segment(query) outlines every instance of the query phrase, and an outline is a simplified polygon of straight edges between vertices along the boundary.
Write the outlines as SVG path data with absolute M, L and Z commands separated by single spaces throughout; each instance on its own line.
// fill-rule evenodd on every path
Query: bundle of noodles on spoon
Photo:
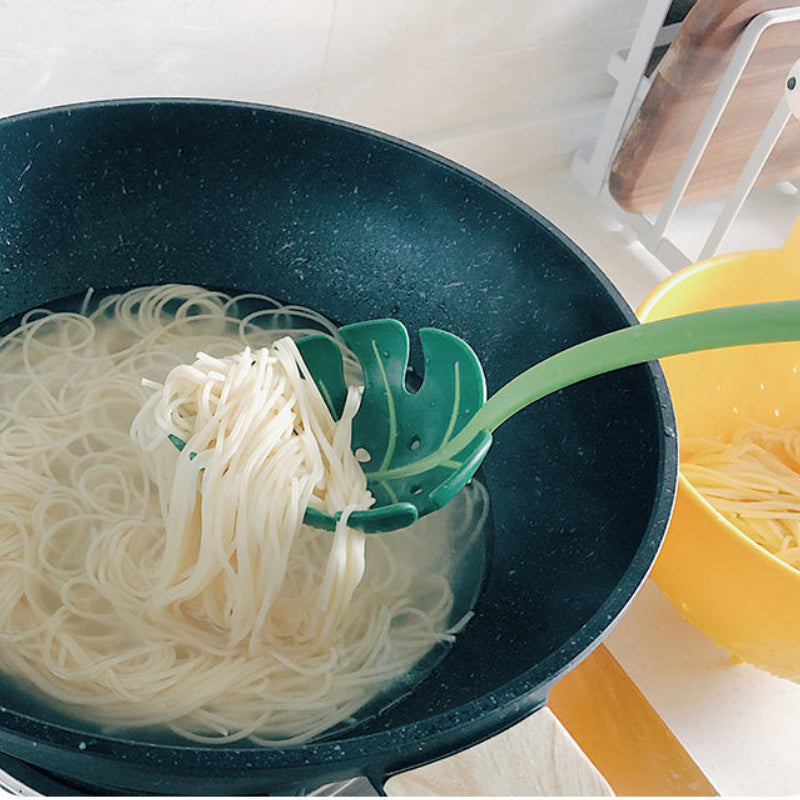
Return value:
M 287 336 L 271 346 L 218 359 L 200 352 L 194 364 L 174 367 L 162 387 L 149 383 L 156 391 L 138 415 L 131 432 L 143 448 L 162 454 L 153 460 L 166 528 L 166 545 L 154 602 L 163 608 L 181 609 L 229 632 L 231 645 L 248 638 L 251 652 L 277 635 L 325 642 L 337 627 L 364 572 L 365 534 L 347 528 L 347 514 L 373 503 L 362 471 L 353 454 L 350 441 L 351 422 L 359 404 L 359 389 L 350 387 L 341 420 L 335 421 L 313 380 L 307 374 L 296 344 Z M 331 513 L 344 510 L 333 536 L 321 584 L 302 565 L 319 563 L 319 557 L 289 560 L 308 506 Z M 167 433 L 187 443 L 176 463 L 172 452 L 157 449 Z

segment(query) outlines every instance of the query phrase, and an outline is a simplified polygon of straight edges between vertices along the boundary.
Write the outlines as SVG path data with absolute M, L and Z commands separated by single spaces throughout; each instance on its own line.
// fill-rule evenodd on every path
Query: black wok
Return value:
M 397 316 L 413 331 L 428 324 L 451 331 L 471 343 L 485 367 L 490 393 L 531 363 L 580 340 L 635 322 L 632 311 L 592 262 L 560 232 L 526 205 L 469 171 L 402 141 L 317 116 L 266 107 L 207 101 L 127 101 L 83 105 L 17 116 L 0 122 L 0 320 L 83 289 L 174 282 L 256 291 L 315 308 L 342 324 L 375 317 Z M 0 712 L 0 751 L 83 785 L 110 792 L 255 793 L 310 790 L 326 782 L 364 773 L 378 783 L 388 775 L 445 756 L 499 732 L 544 704 L 550 686 L 598 643 L 633 597 L 655 558 L 671 512 L 677 472 L 677 450 L 671 406 L 663 376 L 656 364 L 631 368 L 569 388 L 520 413 L 499 430 L 483 471 L 493 504 L 494 548 L 490 572 L 474 618 L 448 655 L 408 698 L 361 726 L 325 741 L 284 749 L 197 747 L 103 735 L 88 725 L 39 708 L 4 684 Z

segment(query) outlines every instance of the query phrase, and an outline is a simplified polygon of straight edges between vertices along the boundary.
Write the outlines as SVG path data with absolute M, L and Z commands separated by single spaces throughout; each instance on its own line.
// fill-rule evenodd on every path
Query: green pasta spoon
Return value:
M 406 379 L 409 357 L 409 337 L 406 328 L 396 319 L 382 319 L 352 324 L 340 329 L 341 338 L 361 364 L 365 390 L 352 426 L 352 447 L 363 469 L 376 503 L 369 509 L 351 513 L 348 526 L 370 533 L 383 533 L 405 528 L 419 518 L 444 506 L 471 480 L 490 448 L 493 431 L 518 411 L 549 394 L 593 376 L 672 355 L 731 346 L 800 340 L 800 299 L 714 309 L 626 327 L 577 344 L 528 368 L 487 400 L 484 374 L 477 356 L 466 342 L 450 333 L 430 327 L 418 331 L 424 358 L 424 377 L 417 391 L 408 390 Z M 330 337 L 313 334 L 297 342 L 309 371 L 335 418 L 340 418 L 347 391 L 340 348 Z M 315 527 L 333 531 L 339 516 L 309 508 L 303 521 Z M 180 438 L 170 435 L 169 439 L 180 451 L 186 445 Z
M 478 357 L 462 339 L 443 331 L 427 327 L 419 332 L 424 359 L 424 376 L 418 391 L 411 392 L 406 385 L 410 337 L 398 320 L 383 319 L 352 324 L 339 329 L 343 341 L 359 360 L 364 374 L 363 400 L 352 426 L 352 447 L 363 468 L 375 500 L 373 508 L 351 514 L 348 525 L 369 533 L 390 532 L 410 525 L 419 517 L 444 506 L 470 481 L 490 448 L 493 431 L 518 411 L 549 394 L 590 377 L 671 355 L 738 345 L 800 340 L 800 299 L 714 309 L 624 328 L 577 344 L 534 365 L 506 384 L 487 401 L 485 379 Z M 339 418 L 346 393 L 341 351 L 329 338 L 313 335 L 298 342 L 308 368 L 334 415 Z M 333 530 L 337 518 L 309 508 L 304 520 L 315 527 Z

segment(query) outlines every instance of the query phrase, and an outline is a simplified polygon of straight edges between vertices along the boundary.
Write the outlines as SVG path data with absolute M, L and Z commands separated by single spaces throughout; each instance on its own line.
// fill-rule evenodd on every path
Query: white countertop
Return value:
M 607 646 L 721 795 L 792 795 L 800 792 L 800 685 L 777 677 L 748 665 L 734 662 L 728 654 L 695 628 L 687 623 L 652 582 L 648 582 L 606 642 Z

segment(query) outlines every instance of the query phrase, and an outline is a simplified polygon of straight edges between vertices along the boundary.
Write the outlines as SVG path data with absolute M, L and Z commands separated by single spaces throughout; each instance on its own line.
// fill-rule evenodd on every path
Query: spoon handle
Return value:
M 459 440 L 468 443 L 481 430 L 493 431 L 516 412 L 539 399 L 560 389 L 585 379 L 625 367 L 672 355 L 739 345 L 798 340 L 800 336 L 800 299 L 719 308 L 631 326 L 585 341 L 558 353 L 532 366 L 504 386 L 483 405 L 447 449 L 458 453 Z

